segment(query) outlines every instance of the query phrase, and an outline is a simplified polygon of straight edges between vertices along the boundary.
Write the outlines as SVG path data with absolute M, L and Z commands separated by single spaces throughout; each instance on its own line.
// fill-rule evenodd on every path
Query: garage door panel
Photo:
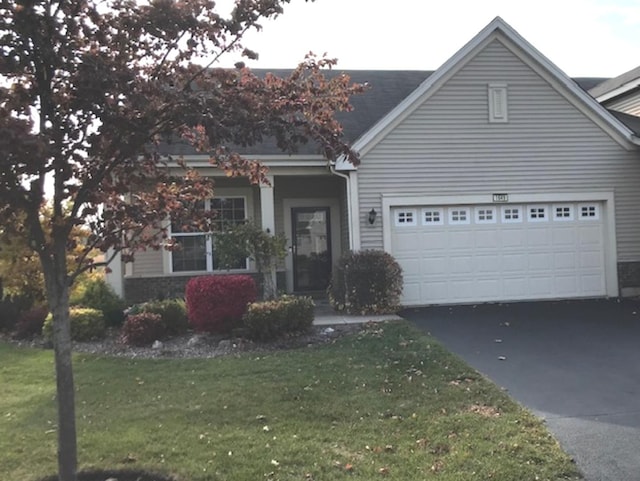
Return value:
M 455 256 L 450 259 L 451 273 L 456 274 L 470 274 L 473 270 L 473 256 Z
M 551 233 L 549 228 L 543 227 L 539 227 L 537 228 L 532 228 L 527 230 L 527 246 L 530 248 L 537 248 L 542 247 L 546 248 L 552 244 L 552 238 Z
M 519 253 L 517 254 L 507 254 L 502 257 L 502 266 L 504 273 L 520 273 L 528 268 L 527 257 L 525 254 Z
M 574 270 L 578 267 L 577 256 L 576 252 L 563 252 L 561 253 L 554 253 L 554 264 L 556 269 L 567 269 Z
M 553 234 L 553 246 L 575 246 L 577 240 L 578 234 L 577 230 L 575 226 L 554 227 Z
M 416 266 L 422 266 L 422 271 L 425 275 L 429 275 L 433 276 L 447 273 L 449 264 L 448 259 L 444 258 L 426 258 L 428 259 L 423 259 L 419 262 L 412 263 Z
M 526 246 L 526 233 L 519 224 L 502 224 L 501 239 L 501 246 L 504 248 L 516 248 L 520 249 Z
M 573 275 L 557 275 L 554 280 L 554 292 L 562 296 L 570 296 L 578 290 L 578 284 L 579 280 Z
M 450 231 L 449 236 L 449 240 L 448 244 L 451 249 L 466 250 L 472 248 L 474 245 L 474 232 L 467 230 L 456 230 L 458 229 Z
M 543 271 L 548 271 L 553 268 L 553 259 L 552 254 L 546 252 L 542 253 L 538 252 L 539 253 L 533 253 L 528 256 L 526 256 L 528 264 L 528 270 L 532 272 Z
M 464 224 L 446 207 L 415 206 L 416 211 L 436 209 L 441 213 L 442 222 L 435 224 L 391 225 L 392 252 L 404 270 L 405 284 L 403 301 L 406 305 L 564 298 L 606 295 L 603 217 L 585 219 L 577 215 L 562 216 L 546 204 L 529 204 L 517 219 L 502 209 L 514 211 L 515 206 L 493 206 L 494 214 L 491 223 L 477 215 L 469 215 Z M 536 218 L 531 209 L 546 207 L 546 214 Z M 473 206 L 455 206 L 454 211 L 465 209 L 473 214 L 478 208 Z M 577 203 L 566 203 L 570 211 L 579 212 Z
M 554 281 L 553 276 L 530 276 L 528 284 L 529 294 L 530 298 L 547 298 L 553 293 Z

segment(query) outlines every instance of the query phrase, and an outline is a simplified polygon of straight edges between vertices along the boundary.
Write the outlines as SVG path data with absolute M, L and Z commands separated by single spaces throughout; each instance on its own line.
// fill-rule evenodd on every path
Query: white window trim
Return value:
M 180 235 L 206 235 L 206 271 L 174 271 L 173 266 L 172 257 L 173 253 L 163 248 L 163 269 L 164 273 L 174 275 L 201 275 L 204 273 L 244 273 L 251 272 L 254 267 L 252 262 L 247 260 L 247 267 L 243 269 L 221 269 L 213 270 L 213 243 L 212 236 L 207 233 L 185 233 Z M 216 188 L 214 198 L 243 198 L 245 203 L 245 220 L 254 218 L 253 192 L 250 187 L 231 188 L 221 187 Z M 170 223 L 169 222 L 167 231 L 169 238 L 172 236 Z
M 519 205 L 506 205 L 501 207 L 501 219 L 502 223 L 509 224 L 515 224 L 523 222 L 523 217 L 525 214 L 525 210 L 523 206 Z M 512 210 L 517 209 L 518 211 L 518 219 L 508 219 L 505 217 L 507 208 Z
M 575 206 L 572 204 L 556 204 L 552 206 L 552 221 L 562 222 L 573 221 L 575 218 Z M 560 217 L 557 216 L 557 210 L 558 208 L 562 209 L 569 208 L 570 215 L 567 217 L 562 216 Z
M 396 227 L 411 227 L 417 225 L 417 209 L 409 209 L 399 208 L 395 210 L 394 218 L 394 222 Z M 404 214 L 411 214 L 411 221 L 407 222 L 405 216 L 405 221 L 400 222 L 400 214 Z
M 432 208 L 422 208 L 421 215 L 422 225 L 427 226 L 435 226 L 444 225 L 444 215 L 445 217 L 444 209 L 440 208 Z M 428 212 L 437 213 L 439 217 L 439 221 L 434 221 L 428 222 L 425 220 L 425 216 Z
M 528 205 L 526 209 L 526 216 L 527 222 L 535 223 L 548 222 L 549 220 L 549 205 L 543 205 L 537 204 L 539 205 Z M 534 217 L 531 216 L 531 209 L 544 209 L 544 218 Z
M 577 216 L 578 220 L 585 221 L 595 221 L 600 220 L 600 204 L 596 203 L 583 203 L 578 205 L 577 209 L 578 213 Z M 595 216 L 582 216 L 582 208 L 588 208 L 591 207 L 595 207 Z
M 471 207 L 461 207 L 453 206 L 448 209 L 448 221 L 449 225 L 466 225 L 470 224 L 471 220 Z M 465 212 L 465 220 L 453 220 L 454 212 Z
M 475 218 L 475 224 L 493 224 L 497 223 L 498 210 L 496 206 L 478 206 L 474 208 Z M 480 211 L 491 211 L 491 219 L 480 219 Z

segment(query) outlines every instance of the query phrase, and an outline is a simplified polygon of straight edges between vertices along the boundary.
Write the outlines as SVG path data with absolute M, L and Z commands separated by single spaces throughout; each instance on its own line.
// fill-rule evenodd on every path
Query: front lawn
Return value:
M 294 480 L 298 481 L 365 480 L 554 480 L 579 478 L 576 468 L 539 421 L 430 338 L 401 322 L 369 326 L 365 331 L 332 344 L 293 351 L 229 358 L 190 360 L 130 360 L 79 355 L 75 357 L 80 467 L 147 469 L 176 475 L 181 481 L 225 481 Z M 0 480 L 32 481 L 56 471 L 55 392 L 52 352 L 19 348 L 0 342 Z

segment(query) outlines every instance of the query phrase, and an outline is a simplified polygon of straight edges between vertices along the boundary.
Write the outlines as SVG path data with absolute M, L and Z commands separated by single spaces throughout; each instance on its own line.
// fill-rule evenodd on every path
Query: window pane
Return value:
M 172 262 L 173 272 L 190 271 L 206 271 L 206 235 L 193 235 L 191 236 L 179 236 L 175 238 L 177 244 L 181 245 L 181 249 L 172 252 Z

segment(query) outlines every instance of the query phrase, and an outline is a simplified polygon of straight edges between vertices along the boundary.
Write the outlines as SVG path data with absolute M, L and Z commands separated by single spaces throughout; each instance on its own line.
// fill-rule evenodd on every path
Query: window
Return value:
M 502 223 L 522 223 L 522 208 L 519 206 L 512 206 L 506 207 L 506 206 L 502 208 Z
M 580 220 L 599 220 L 599 210 L 598 205 L 594 204 L 583 204 L 579 206 L 579 216 Z
M 481 224 L 496 223 L 496 213 L 494 207 L 477 207 L 475 210 L 475 220 L 477 224 Z
M 469 213 L 468 209 L 464 208 L 449 208 L 449 223 L 453 225 L 460 224 L 469 224 L 470 222 Z
M 412 226 L 416 225 L 416 211 L 412 209 L 407 210 L 396 210 L 395 221 L 396 226 Z
M 507 94 L 508 92 L 506 83 L 489 83 L 488 88 L 489 123 L 504 123 L 508 122 L 507 99 Z
M 531 222 L 543 222 L 548 220 L 547 210 L 547 206 L 528 206 L 528 220 Z
M 572 205 L 555 205 L 553 208 L 553 213 L 554 217 L 553 217 L 555 221 L 569 221 L 574 219 L 574 210 Z
M 428 208 L 422 210 L 422 219 L 423 225 L 442 225 L 444 220 L 443 213 L 442 209 L 434 209 Z
M 199 232 L 191 232 L 184 230 L 178 225 L 171 224 L 171 237 L 180 245 L 180 249 L 171 252 L 171 260 L 172 272 L 203 271 L 212 271 L 217 269 L 211 236 L 207 233 Z M 221 197 L 206 201 L 195 208 L 203 208 L 208 211 L 212 210 L 216 213 L 215 218 L 220 225 L 227 223 L 238 223 L 246 221 L 246 202 L 244 197 Z M 234 268 L 239 269 L 247 269 L 247 260 L 242 258 Z

